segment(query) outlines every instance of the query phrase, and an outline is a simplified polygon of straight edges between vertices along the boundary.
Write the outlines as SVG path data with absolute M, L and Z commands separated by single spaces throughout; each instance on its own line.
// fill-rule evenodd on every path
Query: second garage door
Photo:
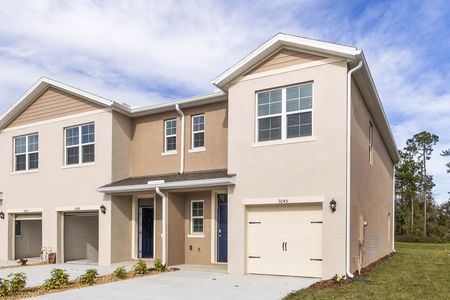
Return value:
M 248 258 L 247 269 L 248 273 L 297 276 L 314 277 L 322 277 L 322 204 L 290 204 L 286 205 L 248 206 L 247 251 Z
M 70 261 L 79 260 L 89 262 L 98 262 L 98 237 L 99 227 L 98 212 L 81 212 L 79 213 L 65 213 L 64 218 L 64 261 Z

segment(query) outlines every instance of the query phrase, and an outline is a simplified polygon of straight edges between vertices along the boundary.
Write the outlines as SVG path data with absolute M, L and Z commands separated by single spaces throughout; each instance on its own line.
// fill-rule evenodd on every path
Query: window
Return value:
M 372 163 L 372 158 L 373 142 L 373 126 L 371 122 L 369 122 L 369 136 L 368 140 L 369 154 L 369 162 Z
M 303 137 L 312 135 L 312 84 L 308 83 L 269 91 L 257 92 L 257 138 L 258 142 L 274 140 L 283 140 L 292 138 Z
M 39 159 L 39 142 L 38 133 L 16 137 L 14 139 L 14 171 L 24 171 L 29 170 L 38 169 L 39 165 L 38 161 Z
M 196 201 L 191 201 L 191 234 L 203 234 L 204 232 L 204 204 L 203 200 L 194 200 Z
M 15 236 L 20 236 L 18 237 L 22 236 L 22 221 L 15 221 Z
M 164 150 L 165 152 L 174 151 L 176 150 L 176 119 L 172 119 L 170 120 L 166 120 L 165 123 L 165 146 Z
M 65 164 L 70 165 L 93 162 L 95 161 L 95 128 L 94 124 L 87 124 L 68 128 L 65 129 Z
M 192 117 L 192 149 L 196 148 L 200 148 L 204 147 L 204 143 L 205 123 L 205 116 L 206 115 L 202 114 L 201 115 L 197 115 Z

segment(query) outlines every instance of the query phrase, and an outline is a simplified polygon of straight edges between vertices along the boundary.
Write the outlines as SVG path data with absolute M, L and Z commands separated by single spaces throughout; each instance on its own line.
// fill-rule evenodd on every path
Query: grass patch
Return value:
M 354 282 L 320 289 L 316 288 L 309 288 L 292 293 L 285 297 L 284 300 L 312 299 L 449 299 L 450 291 L 450 244 L 402 243 L 396 243 L 396 249 L 397 253 L 392 257 L 375 267 L 371 273 L 366 276 L 368 283 Z

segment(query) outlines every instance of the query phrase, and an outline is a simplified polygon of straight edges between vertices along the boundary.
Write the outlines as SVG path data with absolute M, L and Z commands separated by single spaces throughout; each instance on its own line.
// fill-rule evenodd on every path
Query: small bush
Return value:
M 45 281 L 43 285 L 42 285 L 44 289 L 49 290 L 59 289 L 67 285 L 69 281 L 69 276 L 65 270 L 56 268 L 51 271 L 51 278 L 46 280 Z
M 120 279 L 125 279 L 127 276 L 127 272 L 125 268 L 126 267 L 119 267 L 113 272 L 113 276 L 114 276 Z
M 25 288 L 26 284 L 27 277 L 25 273 L 21 272 L 19 272 L 17 273 L 11 274 L 7 277 L 9 277 L 9 289 L 11 293 L 16 293 L 21 290 Z
M 345 276 L 341 275 L 336 274 L 333 278 L 333 281 L 336 283 L 338 283 L 344 279 L 344 277 Z
M 162 264 L 161 260 L 160 259 L 156 259 L 154 263 L 154 270 L 158 272 L 162 272 L 166 270 L 166 266 Z
M 142 260 L 139 260 L 133 267 L 133 273 L 136 275 L 143 275 L 147 273 L 148 273 L 148 268 L 146 262 Z
M 5 297 L 9 295 L 10 293 L 10 284 L 9 280 L 2 278 L 0 278 L 0 297 Z
M 398 242 L 419 243 L 442 243 L 446 242 L 444 237 L 437 236 L 435 235 L 431 235 L 426 237 L 418 235 L 410 234 L 406 234 L 402 235 L 397 235 L 394 239 Z
M 84 274 L 79 277 L 79 280 L 78 280 L 81 285 L 87 285 L 92 286 L 95 282 L 95 278 L 99 275 L 97 270 L 95 269 L 88 269 Z

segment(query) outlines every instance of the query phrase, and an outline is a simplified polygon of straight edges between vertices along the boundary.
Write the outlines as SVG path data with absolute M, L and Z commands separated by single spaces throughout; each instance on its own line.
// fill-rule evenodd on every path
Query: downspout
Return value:
M 350 270 L 350 212 L 351 176 L 351 126 L 352 114 L 351 116 L 352 108 L 352 74 L 356 71 L 362 67 L 363 63 L 364 62 L 360 61 L 357 66 L 352 69 L 348 71 L 347 82 L 347 145 L 346 168 L 346 264 L 346 276 L 352 278 L 354 277 Z
M 166 265 L 166 254 L 167 236 L 166 232 L 167 218 L 167 213 L 166 215 L 167 209 L 167 198 L 165 194 L 161 191 L 159 187 L 156 187 L 155 190 L 158 195 L 162 198 L 162 257 L 161 261 L 163 265 Z
M 395 180 L 396 176 L 395 167 L 396 166 L 394 163 L 393 170 L 393 192 L 392 211 L 392 229 L 391 227 L 392 233 L 392 252 L 396 252 L 395 247 Z
M 184 149 L 185 143 L 185 116 L 183 112 L 181 110 L 179 106 L 179 104 L 176 104 L 175 108 L 180 116 L 181 120 L 181 137 L 180 144 L 181 142 L 180 149 L 180 167 L 179 174 L 183 174 L 184 172 L 184 159 L 185 153 Z

